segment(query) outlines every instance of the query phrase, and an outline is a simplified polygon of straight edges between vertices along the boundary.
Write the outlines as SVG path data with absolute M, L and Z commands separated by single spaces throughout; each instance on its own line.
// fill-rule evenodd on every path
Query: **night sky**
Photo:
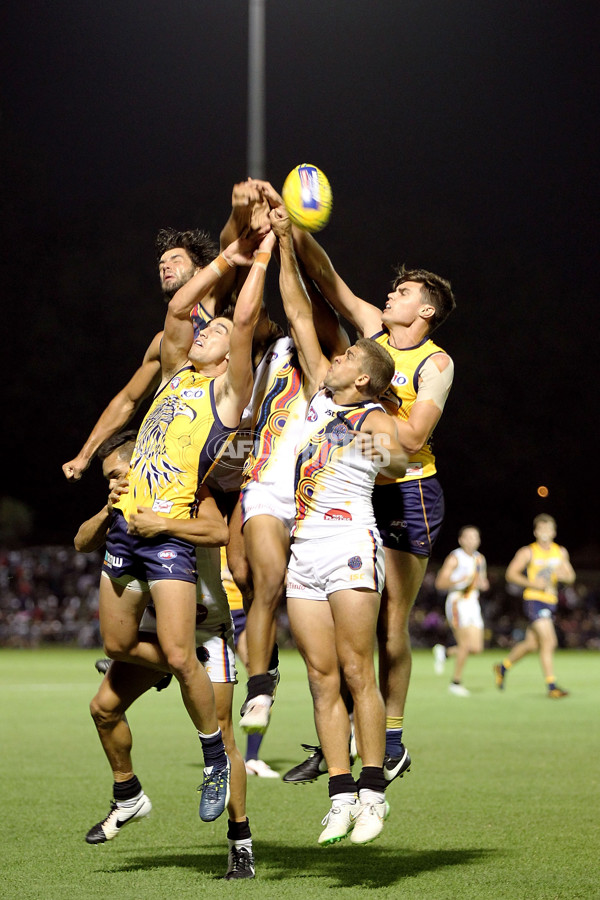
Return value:
M 532 515 L 547 510 L 559 520 L 559 537 L 579 565 L 598 566 L 598 417 L 597 351 L 598 67 L 599 5 L 581 0 L 412 0 L 408 3 L 377 0 L 267 0 L 267 171 L 277 189 L 293 165 L 310 161 L 327 172 L 334 194 L 334 214 L 320 240 L 355 293 L 382 306 L 397 263 L 422 266 L 451 278 L 459 307 L 434 337 L 455 360 L 455 384 L 434 440 L 447 503 L 447 521 L 435 555 L 440 557 L 455 546 L 458 526 L 480 524 L 487 560 L 503 565 L 530 536 Z M 246 178 L 247 6 L 244 0 L 96 3 L 9 1 L 2 14 L 0 119 L 2 136 L 3 362 L 3 495 L 24 503 L 34 516 L 28 542 L 70 540 L 81 521 L 100 509 L 106 494 L 96 462 L 78 485 L 67 485 L 59 466 L 75 455 L 104 406 L 135 369 L 165 315 L 155 271 L 154 235 L 161 226 L 205 227 L 216 237 L 228 214 L 232 184 Z M 4 502 L 1 526 L 6 539 L 8 511 L 16 506 Z M 549 487 L 546 501 L 536 495 L 538 485 Z

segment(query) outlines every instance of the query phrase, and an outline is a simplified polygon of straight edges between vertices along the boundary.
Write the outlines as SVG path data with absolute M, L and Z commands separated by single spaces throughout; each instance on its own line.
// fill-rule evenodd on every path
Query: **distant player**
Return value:
M 446 649 L 442 644 L 436 644 L 433 648 L 436 672 L 441 673 L 446 656 L 455 656 L 455 664 L 453 678 L 449 686 L 449 691 L 457 696 L 466 697 L 471 693 L 462 685 L 462 676 L 465 664 L 469 654 L 480 654 L 484 646 L 484 625 L 479 600 L 480 591 L 489 589 L 486 561 L 483 555 L 478 551 L 481 539 L 479 529 L 474 526 L 464 526 L 459 530 L 458 539 L 459 547 L 447 556 L 435 580 L 436 589 L 447 593 L 445 608 L 447 620 L 455 637 L 456 645 Z
M 558 644 L 553 620 L 556 610 L 559 583 L 574 584 L 576 577 L 566 548 L 555 543 L 556 531 L 556 520 L 548 514 L 539 514 L 533 521 L 534 542 L 519 549 L 506 570 L 506 581 L 523 589 L 524 610 L 529 622 L 524 640 L 515 645 L 503 662 L 494 666 L 496 686 L 504 690 L 506 674 L 525 654 L 538 651 L 549 698 L 556 699 L 568 696 L 568 692 L 557 686 L 554 673 L 554 652 Z

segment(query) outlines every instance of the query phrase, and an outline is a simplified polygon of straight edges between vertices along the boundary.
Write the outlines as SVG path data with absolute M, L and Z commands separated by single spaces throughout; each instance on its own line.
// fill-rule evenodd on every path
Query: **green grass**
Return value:
M 414 761 L 411 773 L 393 783 L 388 793 L 392 810 L 380 840 L 362 848 L 346 842 L 325 849 L 316 845 L 321 819 L 328 809 L 326 777 L 305 787 L 254 778 L 249 780 L 249 810 L 259 874 L 254 882 L 224 883 L 226 820 L 206 825 L 198 819 L 195 789 L 201 777 L 199 746 L 175 686 L 159 694 L 152 690 L 135 705 L 129 717 L 134 732 L 134 767 L 155 807 L 151 816 L 100 847 L 85 844 L 84 833 L 109 810 L 111 776 L 86 707 L 99 681 L 93 667 L 95 651 L 60 650 L 0 651 L 1 792 L 0 896 L 8 898 L 155 900 L 194 897 L 294 898 L 341 897 L 466 898 L 600 898 L 597 860 L 600 655 L 582 651 L 557 654 L 557 680 L 573 692 L 569 699 L 547 700 L 537 658 L 526 658 L 510 673 L 504 694 L 494 689 L 490 665 L 499 655 L 487 653 L 468 662 L 465 681 L 473 695 L 466 700 L 447 694 L 447 678 L 434 676 L 429 652 L 415 652 L 405 738 Z M 263 745 L 263 757 L 281 772 L 302 759 L 301 743 L 314 741 L 311 705 L 303 667 L 295 652 L 282 655 L 282 677 L 272 723 Z

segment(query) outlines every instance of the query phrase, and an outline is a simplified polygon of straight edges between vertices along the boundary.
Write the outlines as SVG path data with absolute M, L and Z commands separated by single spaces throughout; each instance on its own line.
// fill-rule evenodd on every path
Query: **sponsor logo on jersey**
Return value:
M 392 379 L 392 384 L 398 387 L 403 386 L 408 383 L 408 377 L 402 373 L 396 370 Z
M 354 571 L 359 570 L 362 566 L 362 560 L 360 556 L 354 556 L 349 558 L 347 563 L 349 568 Z
M 306 418 L 308 422 L 315 422 L 318 416 L 317 412 L 312 405 L 311 405 L 308 410 Z
M 178 387 L 181 382 L 181 378 L 180 377 L 176 377 L 170 382 L 170 386 L 172 390 L 174 390 Z
M 114 568 L 118 568 L 122 567 L 123 563 L 123 557 L 117 557 L 113 555 L 107 551 L 105 555 L 104 563 Z
M 162 560 L 168 560 L 173 559 L 177 557 L 177 552 L 169 549 L 158 552 L 158 558 Z
M 182 391 L 180 396 L 184 399 L 200 399 L 205 393 L 204 389 L 200 388 L 189 388 Z
M 418 462 L 408 463 L 406 471 L 406 475 L 421 475 L 423 467 L 422 463 Z
M 279 357 L 277 351 L 271 351 L 267 356 L 266 360 L 266 364 L 268 364 Z
M 341 509 L 332 508 L 326 512 L 323 516 L 324 520 L 352 520 L 352 515 L 348 511 Z
M 169 513 L 173 505 L 173 501 L 156 498 L 153 503 L 152 510 L 155 512 Z

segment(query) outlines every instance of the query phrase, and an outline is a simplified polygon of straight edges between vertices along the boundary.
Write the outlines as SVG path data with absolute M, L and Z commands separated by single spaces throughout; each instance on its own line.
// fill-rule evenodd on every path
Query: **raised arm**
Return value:
M 244 409 L 250 400 L 253 384 L 252 348 L 254 331 L 260 317 L 266 273 L 276 238 L 270 230 L 262 239 L 255 253 L 249 273 L 239 293 L 234 311 L 227 371 L 215 378 L 215 396 L 219 417 L 226 427 L 237 427 Z
M 256 244 L 244 238 L 237 238 L 207 266 L 194 274 L 192 278 L 174 294 L 169 303 L 166 318 L 161 353 L 162 378 L 165 382 L 186 363 L 194 335 L 190 314 L 193 308 L 217 283 L 222 277 L 227 276 L 230 270 L 239 265 L 250 265 L 252 260 L 251 251 Z
M 62 466 L 63 473 L 69 481 L 78 481 L 88 467 L 101 444 L 108 438 L 115 434 L 127 424 L 137 411 L 143 400 L 159 386 L 161 373 L 160 352 L 162 332 L 158 332 L 146 351 L 142 363 L 124 388 L 116 394 L 103 411 L 77 456 Z
M 315 390 L 324 376 L 329 366 L 328 360 L 323 353 L 318 339 L 313 319 L 312 305 L 305 288 L 299 269 L 294 249 L 291 221 L 284 207 L 277 207 L 271 211 L 270 218 L 272 227 L 278 239 L 280 255 L 280 274 L 279 285 L 285 313 L 289 323 L 291 334 L 298 352 L 299 361 L 305 375 L 309 381 L 311 390 Z
M 306 271 L 307 276 L 315 282 L 327 301 L 331 303 L 335 310 L 352 324 L 363 337 L 370 337 L 381 330 L 381 310 L 356 296 L 335 270 L 327 254 L 310 233 L 293 226 L 293 234 L 296 252 Z M 269 182 L 252 179 L 252 183 L 258 187 L 272 209 L 285 208 L 282 197 Z

